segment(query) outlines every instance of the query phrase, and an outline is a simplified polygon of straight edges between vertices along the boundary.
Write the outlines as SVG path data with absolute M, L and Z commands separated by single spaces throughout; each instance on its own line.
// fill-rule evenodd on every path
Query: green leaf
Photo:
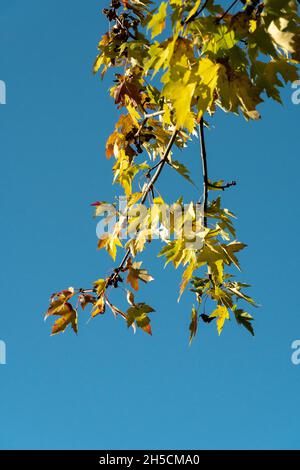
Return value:
M 187 167 L 178 161 L 174 160 L 173 159 L 170 163 L 170 164 L 179 174 L 193 185 L 195 186 L 195 184 L 191 178 L 190 175 L 190 173 Z
M 147 314 L 154 312 L 154 309 L 148 305 L 144 303 L 137 303 L 130 307 L 127 311 L 127 324 L 129 328 L 134 322 L 135 322 L 137 326 L 147 333 L 151 335 L 152 335 L 152 332 L 150 323 L 150 319 Z
M 206 44 L 204 48 L 204 52 L 211 52 L 216 55 L 221 51 L 227 51 L 233 48 L 239 40 L 235 37 L 235 33 L 233 29 L 228 29 L 227 25 L 221 25 L 217 27 L 217 31 L 213 34 L 211 38 Z
M 246 312 L 241 309 L 234 309 L 234 312 L 236 320 L 239 325 L 241 325 L 249 331 L 252 336 L 254 336 L 254 330 L 252 324 L 250 323 L 254 320 L 252 316 Z

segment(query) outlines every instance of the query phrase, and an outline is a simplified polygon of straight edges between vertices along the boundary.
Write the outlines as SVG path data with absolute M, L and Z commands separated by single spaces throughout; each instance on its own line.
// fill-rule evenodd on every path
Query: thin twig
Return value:
M 212 188 L 215 189 L 224 190 L 237 185 L 236 181 L 232 181 L 224 185 L 221 185 L 213 184 L 209 182 L 208 184 L 209 188 L 208 189 Z
M 200 121 L 199 128 L 200 147 L 201 151 L 202 166 L 203 172 L 203 196 L 204 218 L 204 227 L 207 228 L 207 219 L 208 197 L 208 192 L 209 182 L 208 178 L 207 157 L 204 130 L 204 121 L 203 116 Z
M 219 24 L 226 16 L 230 11 L 240 0 L 234 0 L 230 6 L 228 8 L 223 14 L 221 17 L 217 18 L 216 23 L 217 24 Z
M 157 167 L 157 170 L 148 184 L 146 188 L 143 196 L 141 200 L 142 205 L 145 201 L 148 193 L 154 185 L 159 177 L 163 168 L 168 161 L 168 158 L 173 145 L 176 139 L 178 132 L 179 131 L 175 128 L 169 142 L 165 152 L 164 156 Z
M 166 112 L 162 110 L 163 111 L 158 111 L 151 114 L 145 114 L 143 119 L 141 123 L 139 128 L 134 137 L 136 138 L 139 137 L 142 131 L 148 120 L 149 119 L 162 115 Z
M 203 174 L 203 209 L 204 213 L 203 224 L 205 228 L 208 228 L 207 218 L 208 202 L 209 181 L 208 176 L 207 154 L 206 149 L 204 129 L 204 118 L 202 117 L 200 121 L 199 128 L 200 145 L 201 153 L 202 164 Z M 207 272 L 209 280 L 212 282 L 212 275 L 210 266 L 208 264 Z
M 162 110 L 149 114 L 147 114 L 143 117 L 146 119 L 148 119 L 156 117 L 164 114 L 166 112 L 163 110 Z

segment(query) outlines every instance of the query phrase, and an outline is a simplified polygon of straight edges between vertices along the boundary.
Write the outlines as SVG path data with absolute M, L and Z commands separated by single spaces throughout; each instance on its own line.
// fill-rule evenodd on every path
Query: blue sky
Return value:
M 107 92 L 109 81 L 102 83 L 90 73 L 97 42 L 106 25 L 100 14 L 103 2 L 15 0 L 2 0 L 0 20 L 1 63 L 0 78 L 7 83 L 7 104 L 0 107 L 1 172 L 0 178 L 1 254 L 1 297 L 0 338 L 7 344 L 7 365 L 0 367 L 0 449 L 163 449 L 300 448 L 299 426 L 300 418 L 299 400 L 300 368 L 291 363 L 291 342 L 300 338 L 298 233 L 300 228 L 298 203 L 299 195 L 297 176 L 299 172 L 298 123 L 300 106 L 292 105 L 290 88 L 284 91 L 284 107 L 270 103 L 261 106 L 263 120 L 253 123 L 218 113 L 207 138 L 211 177 L 238 180 L 238 186 L 224 195 L 224 201 L 239 217 L 237 223 L 239 238 L 249 246 L 241 258 L 243 270 L 239 278 L 252 283 L 251 293 L 263 306 L 255 312 L 255 339 L 232 321 L 219 339 L 214 328 L 201 327 L 196 341 L 188 348 L 188 324 L 193 298 L 187 293 L 177 305 L 177 285 L 181 276 L 170 267 L 162 271 L 162 261 L 152 258 L 158 246 L 150 248 L 144 258 L 144 263 L 157 280 L 141 290 L 139 299 L 149 303 L 157 310 L 153 315 L 153 337 L 140 333 L 133 336 L 121 320 L 116 321 L 108 315 L 87 324 L 87 314 L 81 315 L 79 336 L 68 333 L 50 338 L 50 322 L 44 324 L 43 317 L 51 293 L 71 285 L 84 286 L 109 272 L 113 265 L 107 254 L 96 252 L 95 222 L 89 204 L 95 200 L 112 200 L 117 188 L 111 186 L 111 164 L 104 156 L 105 142 L 114 125 L 116 113 Z M 160 182 L 173 200 L 185 192 L 191 200 L 197 193 L 173 174 L 167 172 Z M 191 166 L 194 179 L 201 181 L 198 148 L 195 143 L 182 158 Z

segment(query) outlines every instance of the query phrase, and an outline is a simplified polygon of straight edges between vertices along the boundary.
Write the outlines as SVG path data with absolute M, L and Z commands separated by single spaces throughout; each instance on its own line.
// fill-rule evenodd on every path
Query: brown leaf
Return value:
M 189 342 L 190 346 L 193 340 L 193 339 L 196 335 L 198 327 L 198 314 L 195 308 L 193 307 L 192 311 L 191 322 L 189 327 L 190 333 L 190 337 Z
M 87 305 L 90 304 L 94 305 L 97 299 L 93 296 L 94 295 L 82 293 L 79 297 L 79 301 L 82 308 L 84 310 Z
M 115 103 L 120 105 L 120 107 L 126 105 L 126 97 L 128 97 L 131 103 L 135 107 L 140 106 L 143 110 L 143 106 L 140 94 L 140 90 L 138 86 L 138 82 L 134 83 L 130 78 L 122 76 L 118 76 L 119 80 L 119 85 L 116 86 L 114 90 L 114 95 Z
M 51 335 L 54 335 L 65 331 L 70 324 L 73 330 L 77 335 L 78 331 L 78 325 L 77 312 L 73 307 L 71 304 L 67 303 L 66 305 L 65 303 L 65 313 L 58 318 L 55 322 L 52 328 L 52 332 Z
M 150 275 L 148 273 L 146 269 L 141 269 L 140 267 L 142 263 L 140 262 L 136 262 L 132 264 L 131 265 L 131 260 L 127 265 L 128 272 L 128 276 L 127 277 L 126 282 L 129 283 L 134 290 L 137 291 L 139 290 L 139 280 L 140 280 L 145 283 L 152 281 L 154 278 Z

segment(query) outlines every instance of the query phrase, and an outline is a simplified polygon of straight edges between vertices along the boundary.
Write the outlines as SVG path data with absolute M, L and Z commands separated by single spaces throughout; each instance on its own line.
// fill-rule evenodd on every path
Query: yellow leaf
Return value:
M 129 102 L 126 107 L 136 127 L 140 126 L 139 125 L 140 114 L 138 112 Z
M 151 29 L 152 31 L 152 39 L 160 34 L 161 34 L 165 27 L 167 14 L 167 4 L 166 2 L 162 2 L 157 13 L 152 16 L 152 18 L 149 23 L 147 29 Z
M 110 255 L 113 259 L 115 262 L 117 251 L 117 246 L 122 247 L 122 245 L 118 237 L 116 236 L 113 237 L 112 236 L 107 246 L 107 250 Z
M 65 304 L 65 309 L 66 313 L 65 313 L 58 318 L 55 322 L 53 326 L 51 335 L 54 335 L 65 331 L 69 324 L 71 326 L 73 330 L 77 335 L 78 330 L 77 323 L 78 325 L 77 315 L 77 311 L 73 308 L 71 304 Z
M 195 124 L 194 114 L 191 110 L 191 104 L 194 94 L 196 86 L 196 83 L 185 84 L 182 82 L 170 82 L 163 88 L 163 93 L 166 98 L 171 100 L 175 111 L 176 117 L 176 124 L 178 128 L 185 127 L 189 132 L 193 131 Z
M 186 19 L 186 22 L 196 13 L 200 5 L 202 0 L 196 0 L 194 7 L 193 7 L 188 16 Z
M 199 96 L 198 101 L 198 119 L 200 119 L 206 111 L 207 109 L 211 107 L 214 101 L 214 96 L 217 85 L 219 78 L 220 64 L 216 64 L 207 58 L 204 58 L 199 61 L 199 65 L 197 74 L 199 77 L 200 81 L 197 87 L 196 92 L 197 96 Z
M 96 288 L 97 294 L 99 296 L 101 296 L 104 292 L 106 288 L 106 280 L 102 279 L 98 279 L 100 280 L 95 281 L 94 284 Z
M 93 68 L 93 73 L 96 74 L 99 70 L 101 66 L 103 63 L 103 55 L 101 54 L 99 55 L 98 55 L 95 61 Z
M 219 285 L 223 283 L 223 270 L 224 272 L 223 265 L 223 261 L 221 258 L 213 263 L 209 264 L 209 265 L 214 282 L 215 285 Z
M 146 62 L 144 66 L 144 72 L 147 73 L 151 69 L 153 69 L 153 73 L 152 78 L 158 73 L 161 68 L 165 70 L 168 66 L 173 53 L 176 42 L 177 37 L 176 36 L 171 40 L 169 40 L 168 44 L 166 44 L 162 48 L 158 42 L 156 42 L 150 46 L 149 53 L 149 58 Z
M 256 31 L 257 27 L 257 21 L 255 20 L 250 20 L 249 23 L 250 27 L 249 25 L 249 29 L 250 33 L 252 33 Z
M 178 303 L 179 301 L 190 280 L 192 277 L 193 273 L 196 268 L 196 264 L 194 263 L 190 263 L 185 270 L 182 276 L 182 281 L 180 287 L 180 294 L 178 299 Z
M 105 302 L 104 297 L 102 294 L 101 296 L 94 305 L 94 307 L 91 313 L 91 315 L 93 318 L 100 314 L 103 314 L 105 310 Z
M 98 249 L 106 248 L 107 251 L 113 259 L 115 262 L 117 251 L 117 246 L 122 247 L 122 245 L 117 235 L 109 235 L 100 239 L 98 243 Z
M 219 305 L 215 311 L 210 315 L 210 318 L 216 318 L 218 334 L 220 335 L 223 329 L 225 321 L 230 319 L 230 316 L 227 308 L 224 306 Z

